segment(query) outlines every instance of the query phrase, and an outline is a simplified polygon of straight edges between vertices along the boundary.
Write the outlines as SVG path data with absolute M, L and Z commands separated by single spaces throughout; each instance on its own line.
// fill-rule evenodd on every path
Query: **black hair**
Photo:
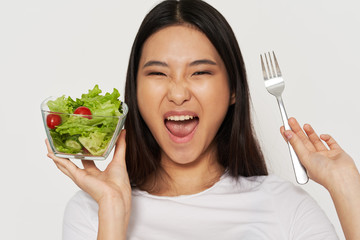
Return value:
M 231 94 L 235 94 L 235 103 L 230 105 L 225 118 L 214 139 L 217 145 L 218 161 L 232 176 L 256 176 L 268 174 L 264 158 L 253 129 L 250 110 L 250 97 L 245 67 L 241 52 L 234 34 L 226 19 L 214 8 L 202 0 L 167 0 L 156 5 L 145 17 L 139 29 L 133 44 L 128 67 L 125 90 L 125 101 L 130 109 L 125 123 L 127 148 L 126 153 L 126 163 L 131 185 L 141 186 L 151 174 L 160 169 L 160 148 L 140 114 L 137 104 L 137 73 L 143 45 L 150 36 L 159 30 L 168 26 L 184 24 L 195 27 L 206 35 L 216 49 L 226 66 Z

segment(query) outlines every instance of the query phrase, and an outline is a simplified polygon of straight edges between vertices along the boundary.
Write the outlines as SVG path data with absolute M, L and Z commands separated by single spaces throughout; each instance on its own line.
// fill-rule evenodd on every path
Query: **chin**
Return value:
M 173 149 L 169 151 L 169 155 L 165 152 L 163 152 L 162 159 L 162 161 L 165 161 L 173 163 L 180 165 L 186 166 L 198 163 L 201 161 L 205 161 L 205 159 L 215 159 L 217 158 L 213 155 L 216 154 L 216 151 L 212 151 L 208 146 L 208 150 L 204 152 L 199 149 L 194 149 L 192 150 L 188 148 L 181 150 L 178 149 L 176 150 Z

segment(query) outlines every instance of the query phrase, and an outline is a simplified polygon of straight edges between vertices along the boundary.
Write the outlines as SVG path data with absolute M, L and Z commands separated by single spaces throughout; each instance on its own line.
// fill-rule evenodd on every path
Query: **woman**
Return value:
M 268 176 L 264 160 L 253 131 L 250 116 L 248 85 L 241 53 L 232 30 L 222 15 L 209 5 L 199 0 L 165 1 L 156 6 L 145 18 L 135 39 L 130 58 L 125 91 L 125 101 L 130 107 L 124 130 L 120 135 L 113 159 L 102 173 L 92 161 L 83 161 L 84 169 L 79 169 L 69 160 L 55 157 L 50 148 L 48 156 L 53 159 L 59 169 L 72 179 L 82 190 L 68 204 L 64 221 L 64 239 L 274 239 L 337 239 L 335 232 L 325 215 L 311 198 L 298 188 L 273 176 Z M 294 118 L 289 120 L 292 131 L 280 130 L 285 139 L 290 141 L 311 178 L 328 189 L 334 201 L 347 239 L 359 239 L 360 231 L 355 227 L 359 224 L 360 176 L 353 161 L 328 134 L 320 138 L 327 143 L 326 147 L 309 124 L 304 126 L 305 134 Z

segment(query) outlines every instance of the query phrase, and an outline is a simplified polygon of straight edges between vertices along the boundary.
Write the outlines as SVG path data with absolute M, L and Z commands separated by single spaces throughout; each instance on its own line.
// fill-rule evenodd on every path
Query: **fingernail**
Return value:
M 293 136 L 292 132 L 290 131 L 285 131 L 284 133 L 287 139 L 290 140 Z

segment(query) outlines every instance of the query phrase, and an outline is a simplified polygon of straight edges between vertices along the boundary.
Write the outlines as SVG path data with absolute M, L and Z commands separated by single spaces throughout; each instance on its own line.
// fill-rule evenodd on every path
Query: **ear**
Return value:
M 232 93 L 230 99 L 230 104 L 228 105 L 233 105 L 236 101 L 236 97 L 235 93 Z

